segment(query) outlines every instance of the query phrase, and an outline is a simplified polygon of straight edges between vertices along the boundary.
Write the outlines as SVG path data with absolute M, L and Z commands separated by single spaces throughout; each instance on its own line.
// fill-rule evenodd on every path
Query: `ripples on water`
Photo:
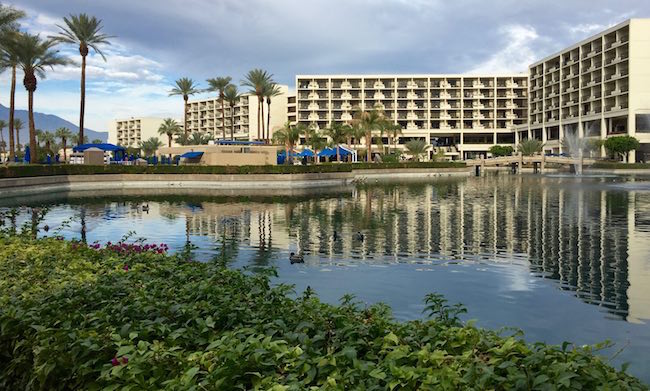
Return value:
M 517 326 L 525 330 L 529 338 L 556 343 L 568 340 L 586 344 L 612 338 L 619 346 L 628 345 L 618 361 L 632 361 L 632 372 L 650 382 L 650 326 L 650 182 L 642 179 L 614 177 L 546 177 L 501 175 L 409 185 L 366 186 L 309 191 L 289 190 L 265 196 L 255 192 L 243 196 L 228 192 L 188 190 L 183 194 L 162 191 L 64 194 L 50 197 L 0 200 L 0 211 L 23 205 L 15 224 L 31 223 L 31 206 L 48 208 L 43 224 L 55 228 L 68 221 L 61 233 L 70 238 L 85 237 L 87 241 L 115 241 L 132 230 L 150 242 L 164 242 L 177 251 L 189 242 L 196 246 L 195 256 L 204 262 L 214 258 L 228 260 L 233 267 L 278 267 L 280 281 L 296 284 L 296 290 L 314 286 L 324 299 L 333 302 L 349 291 L 369 302 L 384 301 L 393 306 L 396 318 L 405 319 L 420 317 L 422 296 L 434 290 L 445 294 L 451 302 L 460 301 L 468 306 L 470 315 L 487 327 Z M 306 264 L 290 266 L 287 261 L 289 251 L 304 252 Z M 364 241 L 355 240 L 357 230 L 365 235 Z

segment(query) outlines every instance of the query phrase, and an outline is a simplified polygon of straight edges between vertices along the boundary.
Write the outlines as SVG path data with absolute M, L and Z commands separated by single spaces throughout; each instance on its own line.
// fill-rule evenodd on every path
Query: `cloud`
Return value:
M 505 46 L 494 53 L 481 63 L 470 69 L 467 73 L 474 74 L 504 73 L 519 72 L 525 72 L 530 64 L 534 62 L 538 59 L 538 55 L 534 47 L 540 37 L 534 27 L 515 24 L 501 27 L 498 33 L 503 37 L 501 41 L 505 41 Z

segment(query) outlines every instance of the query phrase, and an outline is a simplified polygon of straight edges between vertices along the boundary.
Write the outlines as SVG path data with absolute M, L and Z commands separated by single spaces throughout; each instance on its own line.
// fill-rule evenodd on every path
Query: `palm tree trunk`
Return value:
M 86 56 L 82 54 L 81 77 L 81 86 L 80 109 L 79 132 L 79 139 L 81 144 L 83 144 L 84 136 L 84 124 L 85 102 L 85 82 L 86 60 Z
M 186 95 L 183 96 L 184 102 L 184 130 L 185 136 L 187 136 L 189 131 L 188 126 L 187 118 L 188 104 L 188 96 Z
M 285 146 L 285 164 L 289 165 L 289 147 L 286 143 Z
M 234 105 L 231 105 L 230 110 L 231 108 L 231 140 L 234 140 Z
M 259 103 L 261 109 L 262 135 L 263 140 L 266 142 L 267 139 L 265 131 L 264 122 L 264 100 L 262 99 Z
M 63 138 L 62 141 L 63 150 L 64 154 L 64 162 L 67 162 L 67 150 L 66 152 L 67 146 L 67 139 L 65 138 Z
M 340 162 L 340 151 L 339 147 L 340 148 L 338 144 L 337 145 L 336 152 L 337 162 Z
M 261 122 L 260 115 L 260 111 L 259 96 L 258 98 L 257 117 L 257 139 L 258 141 L 261 139 L 260 136 L 260 120 Z
M 12 76 L 10 96 L 9 121 L 9 157 L 10 161 L 14 160 L 15 153 L 14 132 L 14 122 L 15 100 L 16 78 L 16 65 L 12 65 Z
M 33 106 L 33 101 L 34 91 L 30 90 L 28 92 L 28 117 L 29 127 L 30 149 L 31 149 L 30 154 L 30 163 L 36 163 L 37 161 L 36 138 L 34 117 Z
M 267 136 L 266 143 L 269 144 L 270 142 L 270 119 L 271 115 L 270 110 L 271 101 L 269 98 L 267 101 L 267 110 L 268 108 L 267 117 Z
M 365 136 L 367 149 L 367 162 L 371 162 L 371 151 L 372 141 L 371 132 L 367 132 Z
M 223 93 L 221 93 L 220 96 L 221 105 L 222 115 L 222 123 L 223 135 L 223 139 L 226 140 L 226 133 L 225 114 L 225 110 Z M 231 112 L 233 109 L 234 108 L 231 108 Z
M 172 135 L 168 135 L 168 147 L 171 148 L 172 144 Z

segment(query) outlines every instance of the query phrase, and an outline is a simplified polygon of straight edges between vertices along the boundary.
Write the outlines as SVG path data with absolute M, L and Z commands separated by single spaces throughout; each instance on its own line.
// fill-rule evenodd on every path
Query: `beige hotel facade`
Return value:
M 577 134 L 581 137 L 605 139 L 616 135 L 629 135 L 640 139 L 641 147 L 628 156 L 629 162 L 650 160 L 650 19 L 630 19 L 529 65 L 528 72 L 496 75 L 434 74 L 393 74 L 361 75 L 344 74 L 298 75 L 295 79 L 295 91 L 289 92 L 288 86 L 282 86 L 283 94 L 271 102 L 271 130 L 278 129 L 287 121 L 325 129 L 333 122 L 350 122 L 356 110 L 380 107 L 389 119 L 403 127 L 396 144 L 402 148 L 410 140 L 421 139 L 431 146 L 429 154 L 442 153 L 448 159 L 459 160 L 488 155 L 489 148 L 495 144 L 516 146 L 523 139 L 534 138 L 544 141 L 544 150 L 548 153 L 564 153 L 561 140 L 569 134 Z M 190 131 L 209 133 L 217 139 L 223 137 L 223 126 L 218 98 L 190 101 L 188 118 Z M 247 95 L 235 107 L 235 138 L 243 140 L 257 140 L 257 98 Z M 131 119 L 116 122 L 109 133 L 109 140 L 139 141 L 138 135 L 153 134 L 141 119 L 141 131 Z M 230 107 L 226 106 L 226 135 L 230 135 Z M 393 144 L 388 136 L 384 134 L 383 145 Z M 605 156 L 606 152 L 602 147 L 597 155 Z M 365 140 L 353 140 L 358 144 Z

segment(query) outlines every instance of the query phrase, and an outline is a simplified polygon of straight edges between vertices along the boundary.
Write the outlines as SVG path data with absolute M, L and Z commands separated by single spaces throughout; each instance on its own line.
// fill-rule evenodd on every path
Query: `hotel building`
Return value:
M 642 144 L 640 149 L 630 154 L 629 161 L 633 162 L 650 153 L 650 19 L 631 19 L 562 50 L 535 63 L 530 66 L 530 116 L 528 129 L 519 129 L 519 138 L 536 138 L 545 142 L 547 151 L 562 152 L 561 140 L 568 134 L 577 132 L 581 137 L 596 137 L 602 139 L 618 135 L 628 135 L 636 137 Z
M 190 132 L 197 132 L 208 133 L 216 139 L 223 139 L 224 127 L 222 120 L 222 113 L 220 100 L 216 97 L 207 99 L 188 101 L 188 128 Z M 253 95 L 247 94 L 242 96 L 239 101 L 234 107 L 234 137 L 238 140 L 254 140 L 258 138 L 257 131 L 258 119 L 257 115 L 258 105 L 258 98 Z M 280 85 L 282 94 L 271 99 L 271 117 L 270 121 L 271 135 L 273 130 L 283 126 L 287 119 L 288 86 Z M 232 127 L 231 106 L 225 101 L 225 130 L 226 138 L 230 138 Z M 264 103 L 264 125 L 266 128 L 268 105 Z
M 330 122 L 350 122 L 356 109 L 369 110 L 377 107 L 383 110 L 388 118 L 402 127 L 403 132 L 397 143 L 402 145 L 413 139 L 421 139 L 434 146 L 431 154 L 441 149 L 448 159 L 463 159 L 486 153 L 490 146 L 497 144 L 513 145 L 517 142 L 515 129 L 526 125 L 528 117 L 528 77 L 524 74 L 505 75 L 320 75 L 300 75 L 296 77 L 297 122 L 321 128 L 327 128 Z M 387 136 L 383 138 L 384 145 L 390 144 Z
M 157 137 L 167 146 L 167 137 L 159 135 L 158 130 L 164 120 L 162 118 L 144 117 L 130 117 L 132 118 L 114 120 L 109 126 L 108 142 L 113 144 L 137 148 L 141 142 L 153 137 Z M 182 121 L 178 121 L 182 125 Z

